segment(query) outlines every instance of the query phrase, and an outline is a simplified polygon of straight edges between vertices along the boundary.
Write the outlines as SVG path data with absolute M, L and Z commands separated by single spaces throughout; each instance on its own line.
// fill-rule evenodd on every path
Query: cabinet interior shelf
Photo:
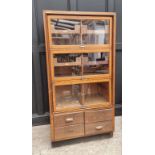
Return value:
M 78 66 L 83 65 L 87 66 L 102 65 L 108 65 L 108 60 L 93 61 L 88 61 L 87 59 L 83 60 L 85 61 L 83 62 L 78 58 L 77 57 L 75 62 L 57 62 L 57 58 L 54 58 L 54 65 L 55 67 L 59 67 L 63 66 L 61 67 L 66 66 Z
M 87 62 L 82 63 L 87 66 L 87 65 L 91 66 L 92 65 L 101 65 L 105 64 L 103 65 L 108 65 L 108 61 L 91 61 Z
M 84 100 L 84 104 L 80 103 L 78 99 L 77 100 L 74 98 L 69 99 L 73 101 L 71 103 L 67 100 L 61 99 L 58 101 L 57 102 L 57 110 L 63 109 L 65 108 L 69 108 L 67 107 L 72 108 L 79 108 L 87 106 L 96 105 L 106 105 L 110 102 L 107 102 L 107 101 L 104 97 L 96 95 L 97 96 L 91 95 L 93 96 L 86 97 Z
M 56 28 L 52 25 L 51 24 L 52 29 L 52 31 L 51 29 L 52 34 L 95 34 L 93 35 L 98 34 L 99 36 L 99 34 L 103 35 L 107 33 L 109 33 L 107 29 L 107 28 L 104 30 L 91 30 L 89 29 L 85 26 L 84 25 L 81 29 L 83 30 L 80 31 L 80 28 L 78 24 L 77 26 L 76 24 L 75 29 L 71 30 L 73 29 L 61 29 L 63 30 L 59 29 L 54 29 Z
M 66 29 L 68 28 L 64 29 L 60 30 L 62 29 L 55 29 L 55 26 L 53 25 L 51 25 L 51 28 L 52 34 L 80 34 L 80 25 L 75 25 L 75 29 L 71 30 L 73 29 Z
M 82 63 L 74 62 L 68 62 L 66 63 L 55 63 L 55 67 L 60 67 L 63 66 L 61 67 L 66 66 L 80 66 L 81 64 Z M 108 62 L 106 61 L 96 61 L 98 62 L 94 61 L 90 61 L 92 62 L 83 63 L 83 65 L 87 66 L 100 65 L 108 65 Z
M 67 63 L 55 63 L 55 67 L 58 67 L 63 66 L 61 67 L 66 66 L 80 66 L 81 64 L 82 63 L 69 62 Z

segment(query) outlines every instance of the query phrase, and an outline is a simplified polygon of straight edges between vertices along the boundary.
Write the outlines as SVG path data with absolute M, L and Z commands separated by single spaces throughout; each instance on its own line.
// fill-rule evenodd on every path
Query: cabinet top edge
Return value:
M 116 13 L 114 12 L 88 12 L 74 11 L 62 11 L 48 10 L 43 10 L 43 13 L 46 15 L 52 15 L 50 14 L 57 15 L 95 15 L 93 16 L 97 15 L 112 16 L 116 16 Z

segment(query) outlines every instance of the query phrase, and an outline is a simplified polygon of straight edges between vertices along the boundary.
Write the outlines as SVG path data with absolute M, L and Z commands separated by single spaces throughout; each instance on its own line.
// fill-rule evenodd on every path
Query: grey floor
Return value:
M 111 137 L 108 135 L 101 135 L 89 137 L 81 138 L 76 139 L 62 142 L 57 143 L 53 146 L 51 145 L 50 138 L 50 126 L 48 125 L 36 126 L 32 128 L 32 135 L 33 133 L 32 140 L 33 144 L 32 149 L 33 155 L 121 155 L 122 135 L 122 117 L 118 116 L 120 117 L 115 117 L 115 131 L 113 135 L 113 137 Z

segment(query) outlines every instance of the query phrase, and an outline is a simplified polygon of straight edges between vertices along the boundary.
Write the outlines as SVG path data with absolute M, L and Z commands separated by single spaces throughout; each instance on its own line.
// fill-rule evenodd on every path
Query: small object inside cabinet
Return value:
M 56 11 L 44 10 L 43 14 L 44 18 L 44 26 L 46 50 L 46 57 L 48 80 L 48 86 L 51 130 L 51 141 L 53 142 L 98 134 L 109 133 L 113 133 L 114 129 L 114 117 L 115 95 L 115 27 L 116 17 L 115 13 L 109 12 L 98 12 Z

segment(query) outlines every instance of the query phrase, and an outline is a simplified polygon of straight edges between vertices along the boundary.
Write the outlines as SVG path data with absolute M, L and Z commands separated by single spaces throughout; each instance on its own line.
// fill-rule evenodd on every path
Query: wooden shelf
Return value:
M 103 34 L 104 36 L 105 33 L 109 33 L 108 28 L 110 26 L 105 26 L 107 27 L 103 30 L 91 30 L 87 28 L 87 25 L 83 25 L 82 28 L 82 34 Z
M 51 28 L 52 34 L 79 34 L 80 36 L 80 25 L 75 25 L 75 29 L 73 30 L 69 29 L 61 30 L 55 29 L 55 26 L 53 25 L 51 25 Z
M 81 66 L 81 57 L 77 57 L 75 62 L 58 62 L 56 57 L 55 59 L 54 57 L 54 66 L 57 67 L 70 66 Z
M 79 34 L 79 36 L 81 32 L 83 34 L 102 34 L 109 33 L 108 28 L 108 26 L 106 26 L 106 28 L 102 30 L 92 30 L 88 29 L 86 25 L 83 25 L 81 29 L 82 29 L 80 33 L 80 29 L 80 25 L 75 25 L 75 29 L 74 30 L 68 29 L 58 30 L 60 29 L 55 29 L 55 28 L 52 24 L 51 27 L 52 34 Z
M 85 97 L 84 101 L 84 105 L 90 105 L 93 104 L 91 105 L 105 104 L 108 102 L 103 96 L 96 95 L 93 95 Z
M 79 66 L 82 64 L 80 62 L 69 62 L 67 63 L 55 63 L 55 65 L 53 66 L 57 67 L 70 66 Z M 87 66 L 96 65 L 106 65 L 109 63 L 105 61 L 97 61 L 99 62 L 94 61 L 93 62 L 89 62 L 85 63 L 87 62 L 83 63 L 83 65 Z
M 57 100 L 56 107 L 58 109 L 71 108 L 77 107 L 81 107 L 81 105 L 78 99 L 73 98 L 69 100 L 66 99 L 66 101 L 64 98 L 60 98 L 62 99 Z
M 69 101 L 62 99 L 64 100 L 57 101 L 56 109 L 58 110 L 62 110 L 66 108 L 81 108 L 83 105 L 83 107 L 91 105 L 103 105 L 103 106 L 108 104 L 109 102 L 102 96 L 95 95 L 97 96 L 92 95 L 88 97 L 85 97 L 84 100 L 84 104 L 82 104 L 78 101 L 80 100 L 72 99 L 72 102 L 67 102 Z
M 56 64 L 53 66 L 57 67 L 62 67 L 65 66 L 63 67 L 68 66 L 80 66 L 81 64 L 82 63 L 73 62 L 69 62 L 67 63 L 54 63 Z
M 80 57 L 75 59 L 77 60 L 74 62 L 63 62 L 65 63 L 61 62 L 62 63 L 57 62 L 57 58 L 54 58 L 54 66 L 56 67 L 71 66 L 81 66 L 82 64 Z M 107 65 L 108 63 L 108 61 L 107 60 L 93 61 L 88 61 L 88 59 L 84 59 L 83 64 L 83 65 L 87 66 L 96 65 Z
M 86 66 L 89 65 L 87 66 L 96 65 L 101 65 L 108 64 L 108 61 L 90 61 L 82 63 Z
M 59 36 L 53 37 L 52 35 L 52 39 L 70 39 L 70 37 L 68 36 L 64 37 L 63 35 L 63 37 Z

